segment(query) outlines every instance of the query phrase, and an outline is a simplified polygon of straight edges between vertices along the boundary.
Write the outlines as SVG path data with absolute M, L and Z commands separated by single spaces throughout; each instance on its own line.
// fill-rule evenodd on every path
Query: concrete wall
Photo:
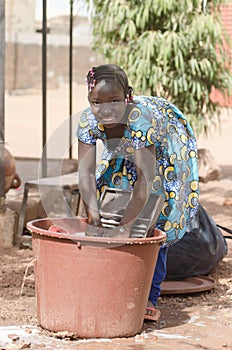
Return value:
M 6 0 L 6 7 L 6 78 L 5 85 L 7 93 L 12 93 L 16 90 L 41 89 L 42 73 L 42 36 L 41 32 L 42 25 L 41 21 L 35 21 L 35 0 Z M 64 15 L 47 19 L 47 26 L 48 30 L 47 39 L 47 88 L 57 88 L 63 83 L 68 83 L 69 79 L 69 55 L 70 37 L 69 33 L 70 27 L 70 20 L 69 16 Z M 91 49 L 93 40 L 91 24 L 87 17 L 77 16 L 74 13 L 73 22 L 73 83 L 84 84 L 86 74 L 91 66 L 100 64 L 104 61 Z
M 6 90 L 10 93 L 15 90 L 32 89 L 41 89 L 42 71 L 42 46 L 35 44 L 25 44 L 14 42 L 16 43 L 6 43 Z M 47 88 L 57 88 L 64 82 L 68 83 L 69 79 L 69 46 L 55 46 L 49 45 L 47 48 Z M 73 82 L 81 84 L 85 84 L 85 75 L 91 66 L 100 64 L 102 60 L 97 55 L 90 47 L 73 47 Z
M 232 43 L 232 4 L 228 4 L 226 5 L 221 5 L 222 22 L 224 27 L 228 34 L 230 38 L 230 39 Z M 231 107 L 232 105 L 232 96 L 225 96 L 221 93 L 215 89 L 212 92 L 212 98 L 216 101 L 222 106 L 227 107 Z M 231 57 L 232 60 L 232 47 L 227 49 L 230 53 Z M 231 70 L 232 72 L 232 68 L 231 66 Z
M 23 32 L 29 32 L 34 31 L 35 25 L 35 0 L 5 0 L 5 13 L 6 19 L 5 23 L 6 29 L 7 40 L 12 40 L 14 33 Z

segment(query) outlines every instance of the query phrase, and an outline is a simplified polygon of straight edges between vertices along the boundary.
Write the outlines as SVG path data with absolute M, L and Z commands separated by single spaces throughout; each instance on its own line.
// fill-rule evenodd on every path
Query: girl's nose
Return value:
M 111 108 L 109 103 L 103 103 L 101 106 L 101 112 L 103 115 L 107 115 L 111 113 Z

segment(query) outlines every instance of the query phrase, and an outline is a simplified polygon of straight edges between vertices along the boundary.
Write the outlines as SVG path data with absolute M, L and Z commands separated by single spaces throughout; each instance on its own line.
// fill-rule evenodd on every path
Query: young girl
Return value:
M 183 236 L 191 219 L 195 215 L 198 204 L 198 181 L 197 150 L 196 141 L 192 130 L 187 120 L 178 108 L 166 100 L 160 97 L 132 96 L 133 90 L 129 85 L 126 73 L 119 67 L 115 65 L 102 65 L 92 68 L 88 73 L 87 78 L 89 107 L 82 114 L 77 132 L 78 136 L 79 186 L 81 195 L 86 209 L 89 225 L 101 227 L 101 222 L 98 207 L 98 199 L 107 187 L 113 188 L 130 189 L 132 194 L 119 227 L 122 236 L 129 237 L 131 228 L 145 205 L 151 192 L 162 195 L 164 199 L 164 204 L 156 226 L 159 229 L 165 232 L 167 236 L 167 243 L 160 248 L 145 315 L 145 319 L 157 320 L 161 313 L 155 308 L 160 292 L 160 285 L 166 276 L 166 266 L 167 246 L 176 242 Z M 105 146 L 101 159 L 96 170 L 96 145 L 99 138 Z

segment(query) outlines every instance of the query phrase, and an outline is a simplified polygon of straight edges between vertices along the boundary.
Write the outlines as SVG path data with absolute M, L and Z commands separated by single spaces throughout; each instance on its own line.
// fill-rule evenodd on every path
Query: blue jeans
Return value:
M 164 279 L 165 279 L 167 266 L 166 261 L 167 263 L 167 255 L 168 247 L 160 247 L 159 251 L 156 265 L 151 286 L 149 297 L 148 299 L 154 304 L 152 305 L 156 305 L 156 304 L 161 292 L 161 290 L 160 286 Z

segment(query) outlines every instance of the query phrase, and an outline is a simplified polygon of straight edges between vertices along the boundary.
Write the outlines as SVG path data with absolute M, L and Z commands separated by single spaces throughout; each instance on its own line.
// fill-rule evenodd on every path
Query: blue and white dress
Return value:
M 137 178 L 136 170 L 134 162 L 134 150 L 140 149 L 154 144 L 156 149 L 156 174 L 154 178 L 151 191 L 162 195 L 165 201 L 156 226 L 167 234 L 167 244 L 172 244 L 179 240 L 183 236 L 190 221 L 197 211 L 199 194 L 198 164 L 196 140 L 192 129 L 187 119 L 177 107 L 161 97 L 134 96 L 134 102 L 135 102 L 128 115 L 128 119 L 123 136 L 115 149 L 111 149 L 104 130 L 104 126 L 98 122 L 92 113 L 90 107 L 85 110 L 81 117 L 77 132 L 78 139 L 83 143 L 95 145 L 97 140 L 101 139 L 105 146 L 102 156 L 97 168 L 96 177 L 98 196 L 108 187 L 113 188 L 129 189 L 132 190 Z

